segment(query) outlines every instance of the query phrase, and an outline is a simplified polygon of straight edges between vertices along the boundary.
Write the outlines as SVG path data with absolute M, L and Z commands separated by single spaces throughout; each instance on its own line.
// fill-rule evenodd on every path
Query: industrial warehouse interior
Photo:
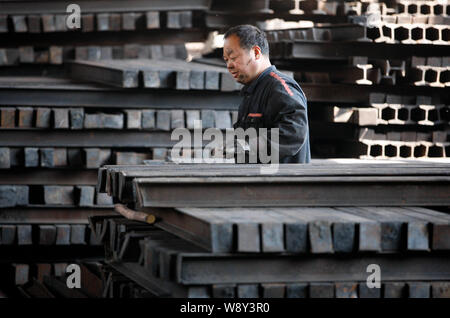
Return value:
M 201 298 L 260 299 L 253 312 L 276 312 L 269 299 L 312 298 L 450 298 L 450 0 L 72 0 L 0 0 L 0 298 L 88 298 L 95 299 L 166 298 L 193 299 L 175 310 L 179 312 L 202 312 Z M 231 153 L 228 134 L 237 133 L 243 122 L 258 132 L 257 138 L 234 139 Z M 267 39 L 246 47 L 244 33 L 226 32 L 245 24 L 250 39 Z M 260 104 L 244 105 L 257 95 Z M 265 141 L 272 146 L 267 153 L 261 153 Z M 215 312 L 239 310 L 226 305 Z M 281 128 L 267 137 L 264 129 Z M 270 69 L 260 65 L 269 56 Z M 251 108 L 267 102 L 267 109 Z M 279 157 L 294 147 L 290 157 Z

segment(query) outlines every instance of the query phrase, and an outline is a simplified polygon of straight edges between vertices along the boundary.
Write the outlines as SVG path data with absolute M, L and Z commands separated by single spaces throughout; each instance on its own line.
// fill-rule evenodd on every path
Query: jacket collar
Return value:
M 272 65 L 267 68 L 254 80 L 249 84 L 244 86 L 241 90 L 240 95 L 252 95 L 256 87 L 261 81 L 261 80 L 271 72 L 274 71 L 276 71 L 276 67 L 273 65 Z

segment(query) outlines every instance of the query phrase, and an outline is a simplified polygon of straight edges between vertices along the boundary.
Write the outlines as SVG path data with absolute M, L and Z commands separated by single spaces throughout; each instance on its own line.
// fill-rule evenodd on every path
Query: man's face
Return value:
M 240 83 L 245 85 L 251 82 L 255 77 L 257 67 L 255 61 L 255 54 L 253 49 L 247 50 L 241 48 L 238 37 L 233 34 L 226 38 L 224 42 L 223 57 L 227 65 L 228 70 L 236 81 Z

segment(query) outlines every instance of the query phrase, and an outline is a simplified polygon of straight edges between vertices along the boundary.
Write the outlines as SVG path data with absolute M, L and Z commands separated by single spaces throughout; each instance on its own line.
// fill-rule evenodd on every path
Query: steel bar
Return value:
M 446 45 L 441 46 L 437 45 L 415 44 L 416 45 L 359 42 L 353 43 L 325 42 L 303 41 L 302 42 L 284 43 L 284 58 L 319 59 L 332 59 L 334 60 L 345 59 L 349 56 L 365 56 L 369 58 L 392 59 L 401 59 L 413 56 L 448 56 L 450 48 Z
M 195 165 L 181 165 L 167 164 L 156 167 L 148 166 L 107 166 L 99 170 L 98 179 L 98 184 L 100 192 L 107 192 L 122 199 L 131 194 L 132 183 L 135 178 L 142 177 L 216 177 L 260 176 L 260 165 L 211 164 Z M 427 167 L 426 165 L 417 165 L 410 162 L 406 165 L 397 164 L 392 162 L 387 166 L 379 162 L 369 165 L 367 163 L 359 165 L 355 162 L 351 163 L 351 167 L 344 165 L 337 165 L 330 161 L 325 165 L 320 161 L 318 162 L 314 161 L 308 165 L 279 165 L 277 175 L 281 176 L 331 176 L 335 175 L 346 176 L 377 176 L 400 175 L 402 174 L 411 176 L 414 175 L 446 175 L 447 167 L 436 165 Z M 341 160 L 342 164 L 347 161 Z
M 347 206 L 351 205 L 366 206 L 374 205 L 391 206 L 409 206 L 413 205 L 426 206 L 440 206 L 449 204 L 448 194 L 450 189 L 446 185 L 449 181 L 448 177 L 416 178 L 403 177 L 395 178 L 390 177 L 364 178 L 353 177 L 351 182 L 343 182 L 344 178 L 327 178 L 321 182 L 318 177 L 312 178 L 287 178 L 281 179 L 260 177 L 250 178 L 213 178 L 209 177 L 187 178 L 175 178 L 134 179 L 134 185 L 136 192 L 136 201 L 140 207 L 235 207 L 262 206 L 273 205 L 275 201 L 280 206 Z M 324 192 L 331 194 L 326 197 L 322 197 Z M 208 192 L 208 199 L 203 195 Z M 177 194 L 175 199 L 173 193 Z M 266 183 L 269 179 L 271 183 Z
M 400 280 L 405 281 L 412 281 L 423 280 L 427 281 L 448 279 L 450 274 L 449 264 L 445 260 L 445 256 L 405 256 L 380 254 L 376 256 L 355 256 L 337 259 L 332 257 L 321 256 L 293 258 L 278 256 L 274 258 L 259 256 L 238 257 L 203 254 L 179 254 L 177 261 L 177 282 L 186 285 L 228 283 L 251 283 L 258 282 L 262 283 L 293 282 L 366 281 L 367 277 L 366 268 L 368 264 L 379 264 L 381 268 L 389 268 L 389 272 L 383 275 L 383 282 Z

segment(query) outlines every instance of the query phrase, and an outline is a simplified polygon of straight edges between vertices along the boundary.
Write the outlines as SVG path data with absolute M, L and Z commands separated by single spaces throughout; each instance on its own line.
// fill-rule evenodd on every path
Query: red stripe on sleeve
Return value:
M 287 92 L 290 96 L 293 96 L 293 94 L 291 90 L 283 79 L 277 74 L 273 72 L 271 72 L 270 75 L 279 81 L 280 81 L 283 86 Z

